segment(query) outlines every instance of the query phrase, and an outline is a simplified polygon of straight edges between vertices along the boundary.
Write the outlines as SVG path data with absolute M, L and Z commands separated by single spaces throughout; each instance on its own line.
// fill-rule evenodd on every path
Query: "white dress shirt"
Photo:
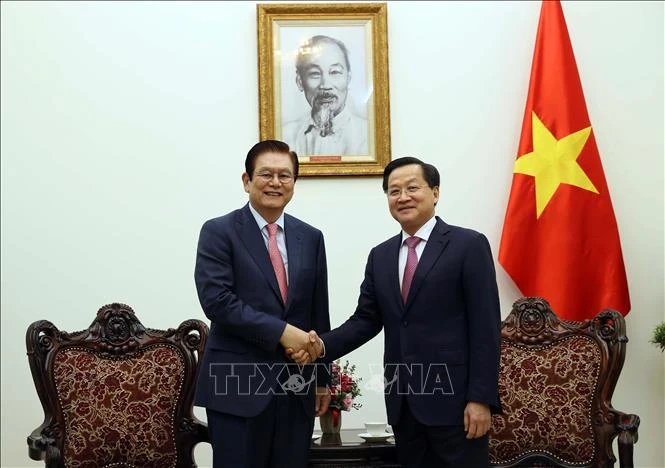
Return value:
M 421 240 L 415 248 L 418 259 L 420 259 L 423 251 L 430 235 L 436 223 L 436 218 L 432 216 L 414 235 L 415 237 L 419 237 Z M 403 230 L 402 233 L 402 240 L 398 260 L 398 266 L 400 290 L 401 290 L 408 252 L 408 247 L 404 241 L 411 236 Z
M 283 211 L 275 222 L 279 227 L 276 234 L 278 248 L 284 264 L 288 286 L 288 260 L 284 228 L 284 215 Z M 249 208 L 261 231 L 266 248 L 268 248 L 269 234 L 267 227 L 268 223 L 252 206 L 249 202 Z
M 368 155 L 368 121 L 352 112 L 349 108 L 345 107 L 338 115 L 333 118 L 332 125 L 333 133 L 324 137 L 320 136 L 320 131 L 309 113 L 298 120 L 286 123 L 282 130 L 282 138 L 299 156 L 322 155 Z

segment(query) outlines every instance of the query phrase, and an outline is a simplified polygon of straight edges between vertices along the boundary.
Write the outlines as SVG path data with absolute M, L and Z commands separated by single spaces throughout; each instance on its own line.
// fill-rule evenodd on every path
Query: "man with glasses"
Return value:
M 436 168 L 415 158 L 394 159 L 384 170 L 383 189 L 387 195 L 389 211 L 402 228 L 400 233 L 372 249 L 369 255 L 356 311 L 343 325 L 322 335 L 326 359 L 336 359 L 356 349 L 383 330 L 385 342 L 384 366 L 385 398 L 389 423 L 393 426 L 399 459 L 405 467 L 460 468 L 485 468 L 489 465 L 488 436 L 492 412 L 499 411 L 498 386 L 500 346 L 500 308 L 494 266 L 489 243 L 484 235 L 469 229 L 449 225 L 435 215 L 435 207 L 439 199 L 440 176 Z M 298 361 L 311 359 L 304 350 L 290 355 Z M 310 332 L 312 343 L 320 349 L 315 332 Z
M 312 365 L 301 368 L 294 363 L 288 364 L 284 348 L 309 349 L 314 355 L 306 330 L 329 330 L 326 254 L 323 235 L 319 230 L 285 213 L 284 208 L 292 198 L 298 174 L 298 157 L 284 142 L 273 140 L 258 142 L 248 151 L 242 181 L 250 200 L 244 207 L 208 221 L 202 227 L 199 239 L 195 271 L 195 281 L 201 306 L 211 325 L 197 383 L 195 404 L 206 408 L 213 450 L 213 467 L 305 467 L 312 436 L 314 417 L 326 411 L 330 398 L 326 388 L 328 375 L 314 375 Z

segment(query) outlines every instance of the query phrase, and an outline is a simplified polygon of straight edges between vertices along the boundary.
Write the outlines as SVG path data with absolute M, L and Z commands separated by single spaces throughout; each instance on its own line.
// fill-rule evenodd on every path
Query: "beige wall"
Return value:
M 240 206 L 247 200 L 239 181 L 245 152 L 258 138 L 255 5 L 251 2 L 211 3 L 52 3 L 2 2 L 2 25 L 2 311 L 2 466 L 39 466 L 27 458 L 25 436 L 41 422 L 42 414 L 24 355 L 24 334 L 29 322 L 47 317 L 66 331 L 87 327 L 98 307 L 113 300 L 131 304 L 145 325 L 168 328 L 189 317 L 202 317 L 192 282 L 197 231 L 204 220 Z M 435 163 L 442 173 L 441 202 L 437 213 L 447 221 L 486 232 L 496 257 L 523 113 L 540 3 L 511 2 L 390 2 L 388 10 L 392 143 L 394 156 L 414 155 Z M 635 457 L 638 467 L 664 466 L 664 366 L 662 353 L 647 341 L 655 324 L 664 319 L 663 255 L 663 2 L 564 2 L 564 9 L 620 230 L 633 306 L 627 321 L 630 340 L 626 362 L 614 399 L 614 407 L 641 415 L 642 424 Z M 379 179 L 300 179 L 289 211 L 324 230 L 327 242 L 333 326 L 339 324 L 353 311 L 367 253 L 373 245 L 398 232 L 398 225 L 389 217 Z M 344 427 L 361 427 L 363 421 L 386 418 L 381 397 L 367 390 L 361 411 L 344 414 Z M 381 364 L 382 335 L 350 355 L 367 380 L 371 366 Z M 501 268 L 497 267 L 504 317 L 519 294 Z M 199 450 L 203 465 L 209 464 L 209 449 Z

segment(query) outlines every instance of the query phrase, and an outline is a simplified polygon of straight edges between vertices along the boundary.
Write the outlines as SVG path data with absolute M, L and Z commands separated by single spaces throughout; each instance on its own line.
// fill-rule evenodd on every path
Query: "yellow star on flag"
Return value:
M 577 159 L 585 145 L 591 131 L 591 127 L 585 128 L 557 140 L 533 111 L 532 114 L 532 124 L 533 152 L 523 155 L 516 160 L 514 172 L 535 177 L 537 219 L 542 213 L 561 183 L 572 185 L 598 194 L 598 191 L 578 163 Z

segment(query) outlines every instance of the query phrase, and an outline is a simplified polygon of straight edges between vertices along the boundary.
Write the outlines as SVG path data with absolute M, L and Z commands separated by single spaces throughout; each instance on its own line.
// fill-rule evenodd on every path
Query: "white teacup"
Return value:
M 383 422 L 366 422 L 365 425 L 366 431 L 370 436 L 374 437 L 378 437 L 382 436 L 386 434 L 386 428 L 387 424 Z

